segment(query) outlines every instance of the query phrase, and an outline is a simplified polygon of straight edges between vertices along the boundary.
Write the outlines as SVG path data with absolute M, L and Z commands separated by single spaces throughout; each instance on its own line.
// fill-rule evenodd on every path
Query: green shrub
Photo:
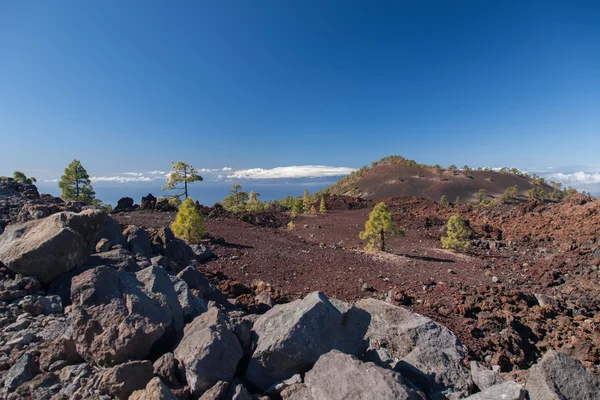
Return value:
M 191 197 L 188 197 L 179 208 L 175 221 L 171 224 L 171 228 L 175 236 L 183 240 L 188 244 L 197 243 L 201 240 L 204 235 L 204 219 L 200 211 L 196 207 L 194 202 Z
M 446 233 L 447 236 L 441 238 L 442 246 L 444 249 L 448 249 L 454 252 L 464 253 L 468 251 L 471 246 L 470 237 L 471 233 L 467 228 L 464 219 L 458 215 L 452 215 L 447 222 Z

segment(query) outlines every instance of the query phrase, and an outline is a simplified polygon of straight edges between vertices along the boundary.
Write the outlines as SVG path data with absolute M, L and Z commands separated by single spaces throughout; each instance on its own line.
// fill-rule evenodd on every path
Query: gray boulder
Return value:
M 188 266 L 176 275 L 177 277 L 185 281 L 189 288 L 198 290 L 201 297 L 206 298 L 208 295 L 216 290 L 207 277 L 204 275 L 193 266 Z
M 4 377 L 4 387 L 10 392 L 14 390 L 22 384 L 30 380 L 40 373 L 39 367 L 35 361 L 35 357 L 31 353 L 26 353 L 10 368 Z
M 565 354 L 550 349 L 539 362 L 531 367 L 529 377 L 527 382 L 525 388 L 529 393 L 530 400 L 559 400 L 570 399 L 585 400 L 600 399 L 600 383 L 598 379 L 592 372 L 588 370 L 577 360 L 572 358 Z
M 105 218 L 105 212 L 97 210 L 87 210 L 78 214 L 67 212 L 56 213 L 46 218 L 8 226 L 6 230 L 0 237 L 0 261 L 7 267 L 17 273 L 34 276 L 44 283 L 49 283 L 62 274 L 84 264 L 94 248 L 96 235 L 103 230 Z
M 322 292 L 313 292 L 303 299 L 282 305 L 277 305 L 259 318 L 254 324 L 253 331 L 258 338 L 255 351 L 249 363 L 246 375 L 250 382 L 264 391 L 274 384 L 309 369 L 322 355 L 334 349 L 350 354 L 357 355 L 363 351 L 363 338 L 369 325 L 370 318 L 369 314 L 349 304 L 328 298 Z
M 185 374 L 188 383 L 193 393 L 198 396 L 208 390 L 220 381 L 228 382 L 233 378 L 238 364 L 243 354 L 241 346 L 235 334 L 229 329 L 226 316 L 218 309 L 213 307 L 195 319 L 185 327 L 185 335 L 175 350 L 174 355 L 179 362 L 179 366 L 181 373 Z
M 150 237 L 148 233 L 145 229 L 132 225 L 130 225 L 123 231 L 123 235 L 126 237 L 129 250 L 135 255 L 139 254 L 149 258 L 152 254 L 152 249 L 150 241 Z
M 428 391 L 431 397 L 454 399 L 464 397 L 470 393 L 473 385 L 469 371 L 463 364 L 467 351 L 456 336 L 448 329 L 421 315 L 376 299 L 361 299 L 355 305 L 371 314 L 371 322 L 366 337 L 369 341 L 371 348 L 377 349 L 384 348 L 394 359 L 398 360 L 395 367 L 402 375 L 421 388 Z
M 207 307 L 206 302 L 193 294 L 189 289 L 188 285 L 181 279 L 173 275 L 169 275 L 169 277 L 177 294 L 181 308 L 183 312 L 183 317 L 185 322 L 188 323 L 201 314 L 207 311 Z
M 503 383 L 504 381 L 496 371 L 488 369 L 482 366 L 476 361 L 471 361 L 470 365 L 472 378 L 476 386 L 482 391 L 490 387 Z
M 465 398 L 469 400 L 527 400 L 527 393 L 520 384 L 510 381 L 508 381 L 500 384 L 491 386 L 480 392 Z
M 144 290 L 147 295 L 157 301 L 161 306 L 169 310 L 172 317 L 171 328 L 175 340 L 179 339 L 183 336 L 184 318 L 183 310 L 180 304 L 178 294 L 175 289 L 168 273 L 162 268 L 154 266 L 150 266 L 136 273 L 135 275 L 138 281 L 144 285 Z
M 131 272 L 135 272 L 140 269 L 132 253 L 125 249 L 115 249 L 112 250 L 91 255 L 87 261 L 85 266 L 90 267 L 94 267 L 104 265 L 108 265 Z
M 71 290 L 73 337 L 79 354 L 89 362 L 105 366 L 110 366 L 121 363 L 129 359 L 144 359 L 149 355 L 154 346 L 163 336 L 168 328 L 173 322 L 173 317 L 169 308 L 162 307 L 157 301 L 146 294 L 143 285 L 135 279 L 135 275 L 106 266 L 101 266 L 78 275 L 73 279 Z
M 364 363 L 352 356 L 334 350 L 320 357 L 311 370 L 305 375 L 306 394 L 308 398 L 316 400 L 324 399 L 335 400 L 356 399 L 373 400 L 404 399 L 419 400 L 418 396 L 407 384 L 399 373 L 391 370 L 382 368 L 372 363 Z
M 120 225 L 112 218 L 108 215 L 106 215 L 105 220 L 104 228 L 102 232 L 97 236 L 96 241 L 97 243 L 102 239 L 106 239 L 110 244 L 112 246 L 120 245 L 124 247 L 127 245 L 127 241 L 125 237 L 122 233 L 122 229 Z

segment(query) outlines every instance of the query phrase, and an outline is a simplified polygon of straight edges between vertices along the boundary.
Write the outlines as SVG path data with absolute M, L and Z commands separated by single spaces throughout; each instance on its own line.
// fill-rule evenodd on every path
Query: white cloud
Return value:
M 126 172 L 122 174 L 125 175 L 126 175 L 138 177 L 144 176 L 144 174 L 139 172 Z
M 587 189 L 596 191 L 600 189 L 600 172 L 590 173 L 582 171 L 580 171 L 573 173 L 561 173 L 563 172 L 546 174 L 545 177 L 550 180 L 554 180 L 573 187 Z
M 145 176 L 105 176 L 103 177 L 92 177 L 89 179 L 93 182 L 118 182 L 122 183 L 139 182 L 150 182 L 157 179 Z
M 47 179 L 45 180 L 44 181 L 44 182 L 49 183 L 54 183 L 58 182 L 58 179 Z
M 152 175 L 163 175 L 163 176 L 167 174 L 168 173 L 164 171 L 160 171 L 156 170 L 158 171 L 149 171 L 148 173 Z
M 222 170 L 223 171 L 225 172 L 230 171 L 233 169 L 229 167 L 223 167 Z
M 305 165 L 303 166 L 295 166 L 279 167 L 268 169 L 256 168 L 236 171 L 226 177 L 232 179 L 280 179 L 285 178 L 289 179 L 296 178 L 309 178 L 326 177 L 347 175 L 356 169 L 355 168 L 326 166 L 320 165 Z

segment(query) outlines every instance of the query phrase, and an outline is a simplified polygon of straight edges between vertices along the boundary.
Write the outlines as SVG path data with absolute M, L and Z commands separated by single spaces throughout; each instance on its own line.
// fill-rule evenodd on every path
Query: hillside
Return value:
M 539 183 L 530 177 L 513 173 L 477 170 L 454 170 L 428 166 L 399 164 L 387 161 L 387 163 L 377 163 L 371 168 L 363 168 L 356 173 L 341 180 L 330 188 L 332 194 L 357 196 L 366 199 L 378 199 L 402 196 L 419 197 L 438 201 L 442 195 L 446 195 L 449 201 L 453 203 L 458 195 L 463 203 L 478 203 L 476 195 L 481 189 L 485 189 L 487 196 L 494 198 L 501 196 L 508 187 L 518 186 L 518 197 L 526 198 L 529 190 L 535 187 L 541 187 L 548 195 L 554 189 L 546 183 Z

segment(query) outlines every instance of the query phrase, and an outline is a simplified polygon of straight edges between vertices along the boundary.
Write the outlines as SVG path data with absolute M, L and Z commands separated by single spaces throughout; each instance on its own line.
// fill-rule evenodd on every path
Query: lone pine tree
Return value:
M 87 172 L 79 160 L 75 159 L 67 167 L 58 185 L 62 192 L 60 197 L 66 200 L 77 201 L 82 201 L 91 204 L 95 204 L 99 202 L 95 197 L 95 193 L 92 186 Z
M 405 235 L 403 231 L 397 228 L 392 219 L 392 215 L 386 205 L 382 202 L 379 202 L 370 214 L 369 219 L 365 224 L 365 230 L 359 233 L 359 237 L 364 240 L 368 240 L 366 248 L 368 250 L 373 250 L 379 243 L 379 251 L 385 251 L 385 239 L 386 235 L 393 234 L 401 236 Z
M 447 236 L 441 238 L 442 246 L 443 248 L 448 249 L 454 252 L 458 252 L 463 253 L 469 250 L 471 246 L 470 239 L 471 234 L 467 228 L 464 219 L 458 215 L 452 215 L 447 222 L 446 231 Z
M 203 177 L 198 174 L 198 171 L 189 164 L 181 161 L 177 162 L 172 161 L 172 167 L 174 171 L 167 175 L 167 181 L 166 186 L 162 189 L 171 190 L 182 190 L 184 191 L 178 195 L 184 195 L 187 200 L 188 197 L 188 184 L 198 181 L 203 181 Z

